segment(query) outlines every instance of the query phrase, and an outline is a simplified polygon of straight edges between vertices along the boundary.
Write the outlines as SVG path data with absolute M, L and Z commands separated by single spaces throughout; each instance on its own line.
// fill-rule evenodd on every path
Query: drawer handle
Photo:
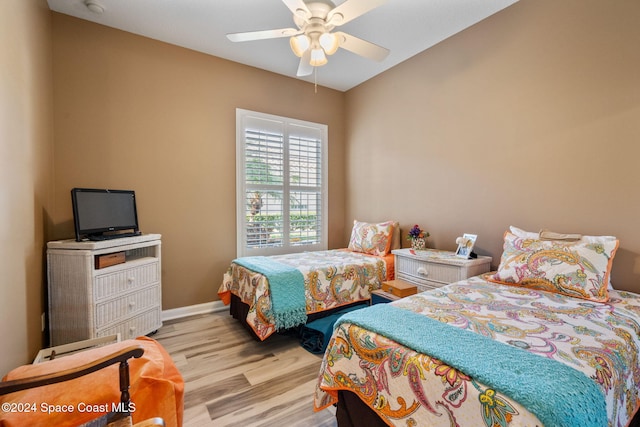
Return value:
M 128 277 L 127 280 L 128 283 L 131 284 L 135 282 L 135 277 Z
M 130 309 L 133 309 L 135 307 L 136 303 L 134 301 L 130 301 L 128 305 L 129 305 Z
M 428 276 L 428 272 L 424 267 L 420 267 L 417 269 L 417 273 L 424 276 Z
M 132 337 L 134 336 L 136 329 L 137 328 L 133 326 L 129 328 L 129 336 Z

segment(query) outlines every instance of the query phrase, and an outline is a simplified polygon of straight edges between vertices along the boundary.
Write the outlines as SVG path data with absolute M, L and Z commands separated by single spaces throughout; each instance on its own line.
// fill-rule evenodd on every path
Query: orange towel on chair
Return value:
M 132 405 L 131 410 L 134 423 L 153 417 L 163 417 L 167 426 L 182 427 L 184 392 L 184 380 L 166 350 L 155 340 L 145 337 L 139 338 L 92 349 L 39 364 L 22 366 L 11 371 L 5 376 L 4 381 L 47 374 L 76 367 L 102 357 L 133 344 L 140 344 L 144 349 L 144 355 L 138 359 L 129 359 L 130 391 Z M 112 404 L 117 404 L 120 400 L 118 363 L 77 379 L 18 392 L 0 397 L 0 401 L 3 405 L 0 414 L 0 427 L 27 426 L 76 426 L 98 417 L 112 410 Z

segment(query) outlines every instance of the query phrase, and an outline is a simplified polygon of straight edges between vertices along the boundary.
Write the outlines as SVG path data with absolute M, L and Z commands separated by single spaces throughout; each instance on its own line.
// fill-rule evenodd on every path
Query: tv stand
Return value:
M 123 237 L 99 241 L 77 241 L 73 239 L 47 242 L 47 264 L 49 304 L 49 327 L 52 346 L 118 334 L 124 340 L 151 333 L 161 327 L 161 234 L 142 234 L 131 237 Z M 119 257 L 119 262 L 114 264 L 97 262 L 102 258 L 110 256 Z
M 122 238 L 132 237 L 141 235 L 141 232 L 127 232 L 129 233 L 101 234 L 90 234 L 86 236 L 88 240 L 93 241 L 101 241 L 117 239 Z

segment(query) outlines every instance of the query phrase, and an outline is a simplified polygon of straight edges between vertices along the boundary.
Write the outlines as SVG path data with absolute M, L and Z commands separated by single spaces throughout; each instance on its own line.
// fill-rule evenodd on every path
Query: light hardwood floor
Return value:
M 336 427 L 336 423 L 333 408 L 313 413 L 313 393 L 322 357 L 312 354 L 303 349 L 296 338 L 284 336 L 272 336 L 264 342 L 255 341 L 239 323 L 225 311 L 166 322 L 153 337 L 160 342 L 171 355 L 185 380 L 184 427 L 229 426 L 247 426 Z

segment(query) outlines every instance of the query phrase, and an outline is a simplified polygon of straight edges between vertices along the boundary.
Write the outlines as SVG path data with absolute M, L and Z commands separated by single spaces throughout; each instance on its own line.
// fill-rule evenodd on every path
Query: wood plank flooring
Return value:
M 277 335 L 262 342 L 255 341 L 238 321 L 232 318 L 226 311 L 166 322 L 153 337 L 160 342 L 173 358 L 185 381 L 185 406 L 184 427 L 235 426 L 268 427 L 272 426 L 311 427 L 336 427 L 335 412 L 332 408 L 318 412 L 313 412 L 313 394 L 322 357 L 307 352 L 301 347 L 297 338 Z

